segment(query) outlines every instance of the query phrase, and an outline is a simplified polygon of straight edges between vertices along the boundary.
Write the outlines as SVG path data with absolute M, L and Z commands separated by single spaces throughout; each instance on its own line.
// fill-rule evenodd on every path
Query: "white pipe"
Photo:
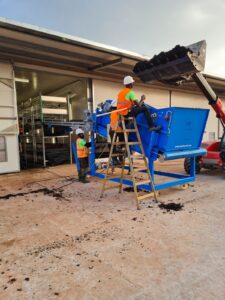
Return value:
M 123 111 L 129 109 L 127 108 L 122 108 L 124 109 L 114 110 L 110 112 L 97 115 L 96 114 L 96 118 L 101 116 L 108 115 L 113 114 L 111 113 Z

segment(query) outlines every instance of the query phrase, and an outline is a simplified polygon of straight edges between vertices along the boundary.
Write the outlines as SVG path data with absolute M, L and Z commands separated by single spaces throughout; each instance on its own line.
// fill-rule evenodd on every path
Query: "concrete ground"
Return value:
M 183 210 L 177 211 L 169 211 L 162 209 L 151 200 L 142 203 L 140 212 L 136 210 L 133 194 L 128 192 L 118 194 L 117 190 L 108 191 L 103 199 L 99 198 L 101 186 L 101 181 L 93 177 L 90 184 L 84 185 L 76 181 L 74 166 L 62 166 L 45 169 L 25 171 L 18 174 L 0 176 L 0 299 L 118 299 L 161 299 L 225 299 L 225 175 L 219 171 L 215 172 L 203 171 L 196 182 L 186 190 L 182 190 L 177 187 L 164 191 L 160 195 L 159 200 L 166 203 L 172 202 L 184 204 Z M 182 164 L 166 163 L 163 169 L 182 171 Z

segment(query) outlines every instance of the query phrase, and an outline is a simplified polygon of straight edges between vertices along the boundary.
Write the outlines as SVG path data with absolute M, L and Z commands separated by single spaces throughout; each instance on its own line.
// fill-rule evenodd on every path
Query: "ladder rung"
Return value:
M 125 153 L 115 153 L 110 156 L 125 156 L 127 154 Z
M 113 185 L 115 186 L 111 186 L 104 188 L 104 191 L 113 189 L 118 188 L 120 188 L 120 185 Z
M 144 156 L 145 155 L 141 154 L 139 155 L 131 155 L 129 156 L 133 159 L 137 158 L 136 159 L 142 158 L 143 160 Z
M 120 164 L 116 164 L 111 166 L 115 167 L 113 168 L 117 168 L 126 167 L 125 163 L 124 165 Z
M 139 196 L 136 198 L 140 201 L 141 200 L 143 200 L 149 197 L 154 196 L 154 193 L 150 192 L 152 193 L 148 193 L 144 195 Z
M 128 145 L 140 145 L 140 142 L 128 142 Z
M 135 129 L 124 129 L 126 130 L 121 130 L 115 131 L 118 133 L 131 132 L 137 132 L 137 130 Z
M 148 184 L 152 181 L 149 179 L 147 180 L 136 182 L 135 181 L 136 186 L 139 185 Z
M 143 168 L 135 168 L 134 167 L 133 172 L 137 173 L 135 172 L 145 171 L 148 169 L 145 167 L 141 167 Z
M 127 143 L 123 142 L 115 142 L 111 144 L 114 146 L 115 145 L 125 145 Z

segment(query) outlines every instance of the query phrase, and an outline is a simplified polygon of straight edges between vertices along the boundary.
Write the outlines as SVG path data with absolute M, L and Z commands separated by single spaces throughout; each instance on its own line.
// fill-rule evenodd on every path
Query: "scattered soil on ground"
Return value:
M 128 192 L 134 192 L 134 188 L 132 187 L 127 187 L 123 189 L 123 191 Z M 141 189 L 137 188 L 137 192 L 143 192 L 148 193 L 148 191 L 144 191 Z
M 47 188 L 40 188 L 40 189 L 27 192 L 23 192 L 12 194 L 11 193 L 3 196 L 0 196 L 0 200 L 9 200 L 10 198 L 14 198 L 19 196 L 23 196 L 32 194 L 43 193 L 44 195 L 48 195 L 52 196 L 58 200 L 60 200 L 64 199 L 64 198 L 61 191 L 54 191 Z
M 179 211 L 183 209 L 184 205 L 183 205 L 179 203 L 175 203 L 171 202 L 171 203 L 164 204 L 164 203 L 159 204 L 159 208 L 164 210 L 171 211 L 171 210 L 175 211 Z

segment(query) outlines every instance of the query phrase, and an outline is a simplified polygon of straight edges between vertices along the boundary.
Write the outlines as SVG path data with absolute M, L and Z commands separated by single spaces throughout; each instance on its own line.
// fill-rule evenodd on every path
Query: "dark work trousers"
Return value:
M 80 170 L 78 176 L 79 174 L 79 179 L 80 181 L 85 180 L 87 173 L 89 169 L 89 166 L 88 157 L 84 157 L 86 158 L 78 158 L 80 166 Z
M 150 113 L 148 109 L 145 105 L 141 105 L 143 106 L 136 106 L 132 108 L 130 113 L 128 114 L 131 115 L 132 115 L 136 117 L 138 114 L 143 113 L 144 113 L 146 120 L 150 128 L 155 126 L 154 125 L 154 124 Z

